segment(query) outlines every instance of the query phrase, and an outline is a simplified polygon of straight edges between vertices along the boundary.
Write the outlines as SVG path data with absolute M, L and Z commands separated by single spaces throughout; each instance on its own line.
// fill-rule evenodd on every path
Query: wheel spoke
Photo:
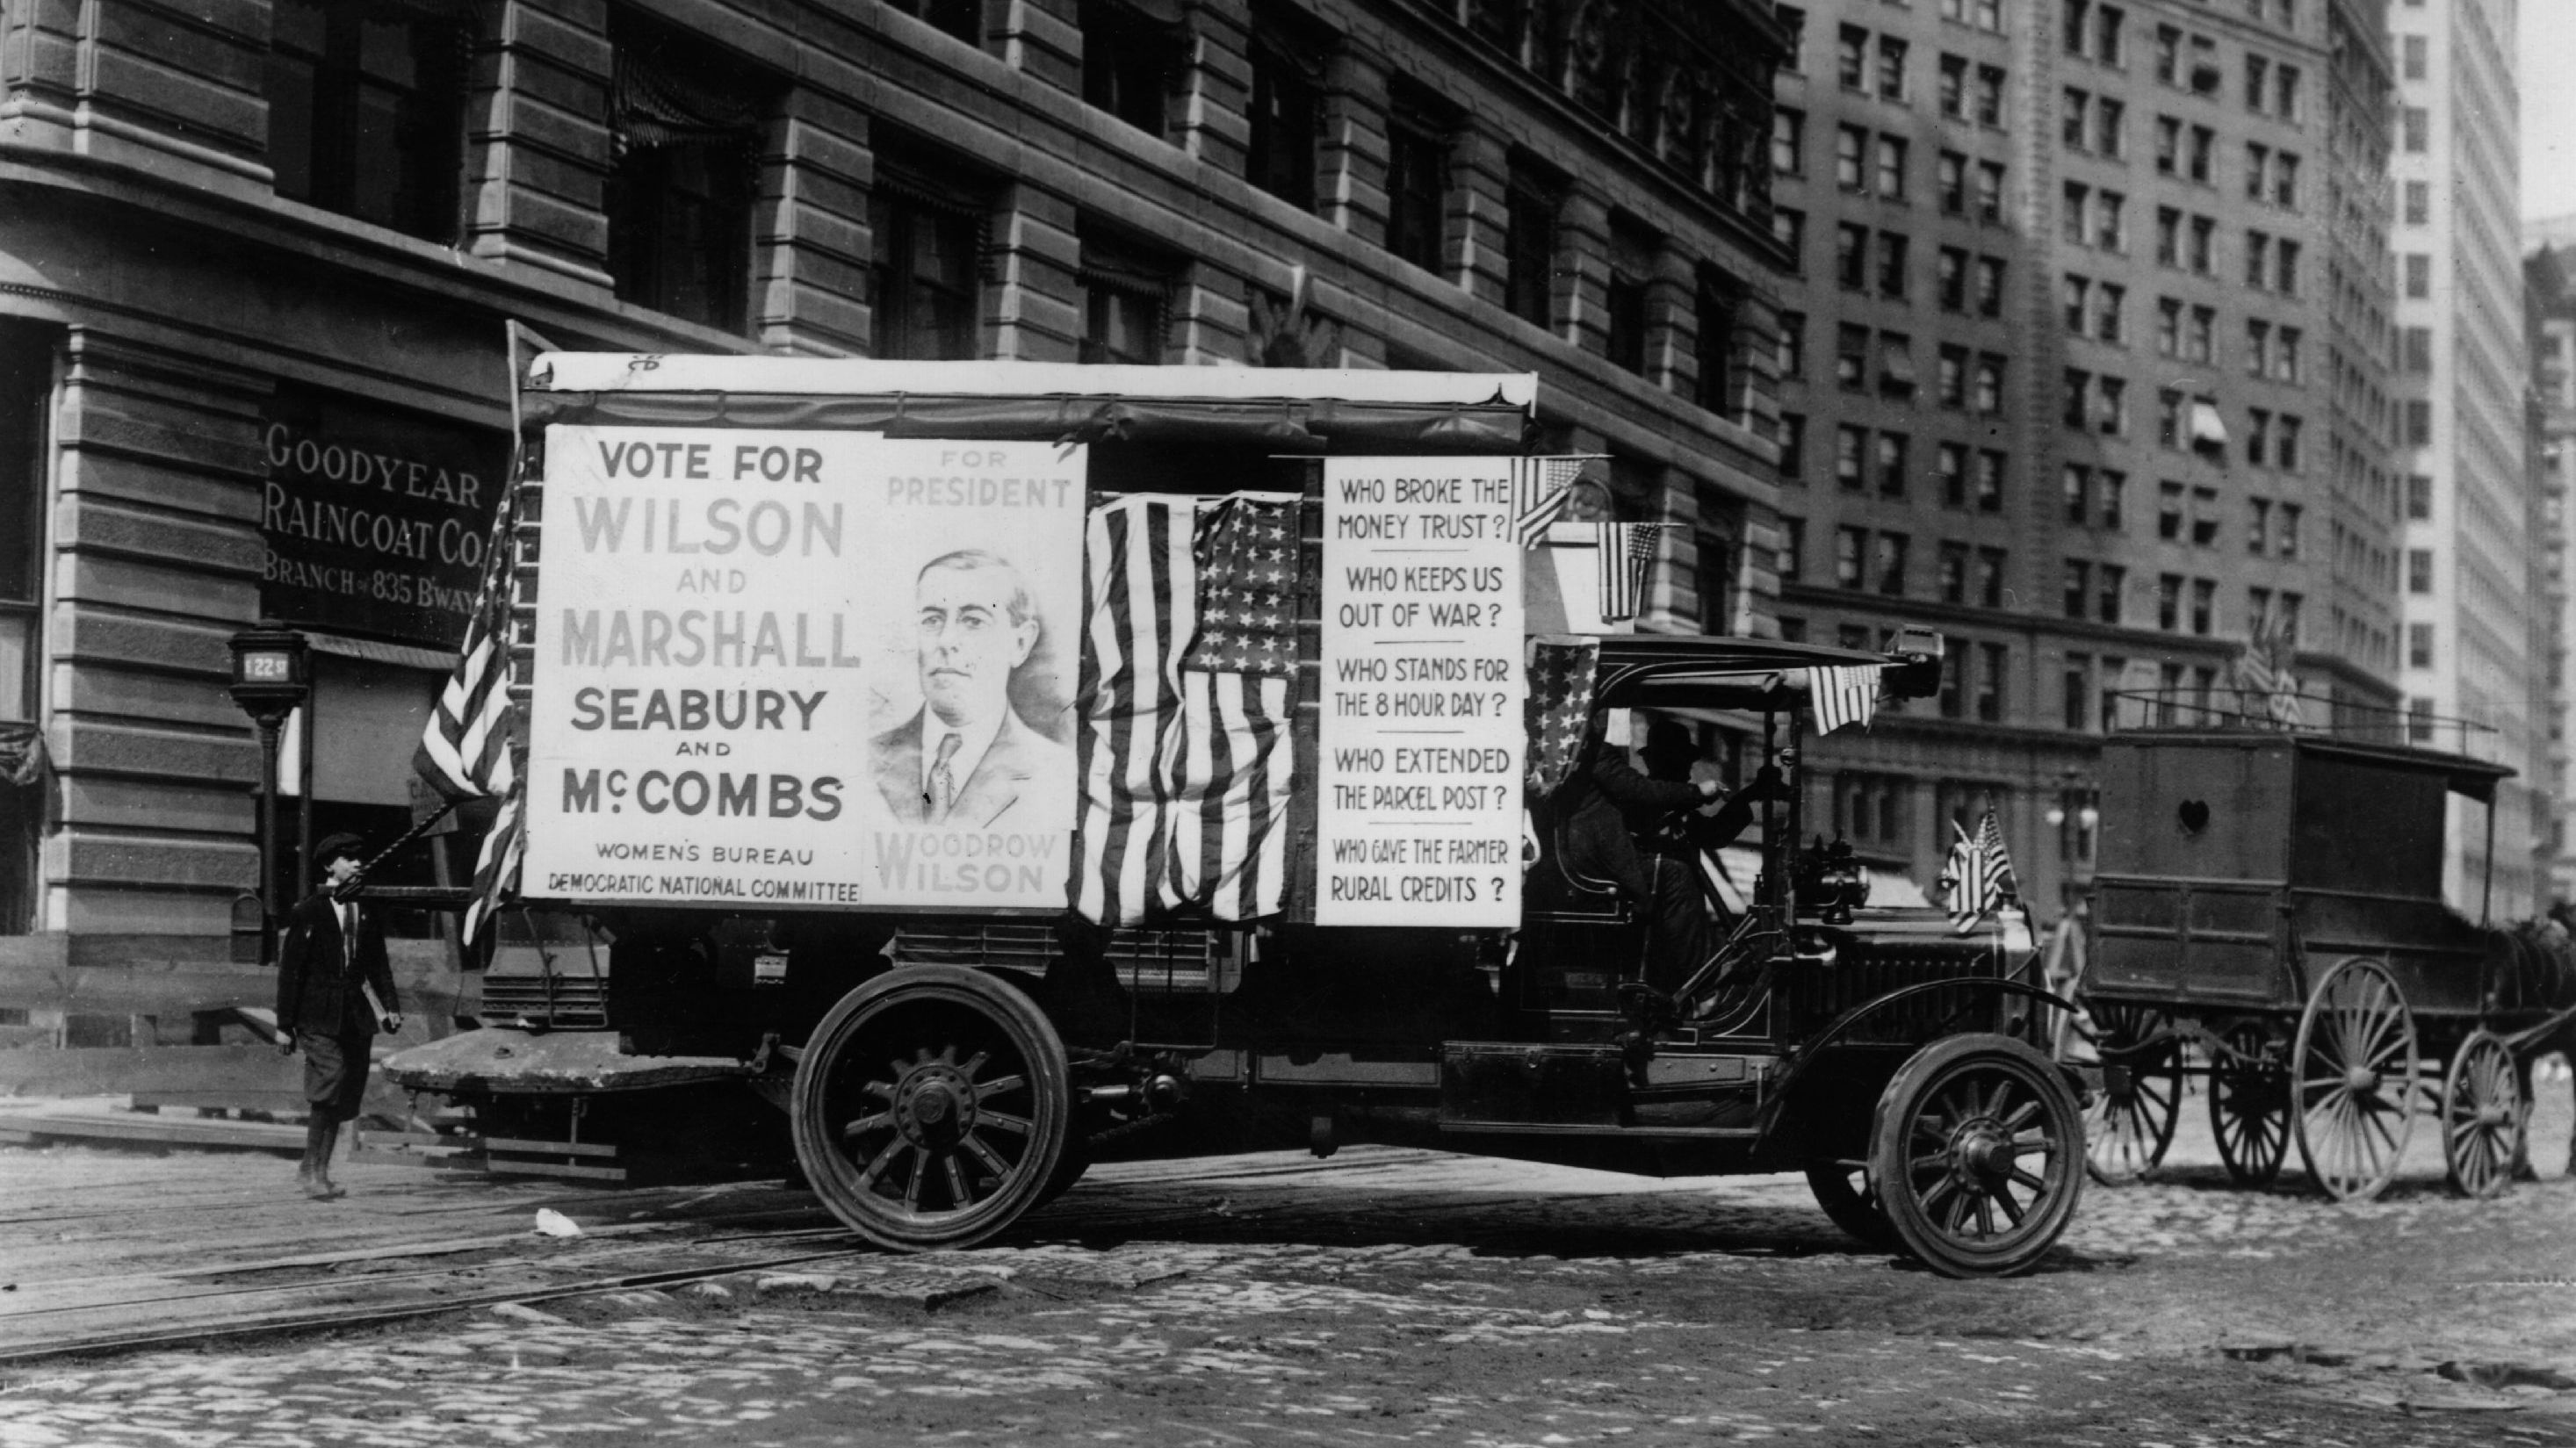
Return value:
M 1931 1189 L 1923 1194 L 1920 1200 L 1921 1209 L 1928 1215 L 1933 1212 L 1937 1204 L 1948 1201 L 1958 1194 L 1960 1185 L 1956 1178 L 1944 1175 Z
M 1029 1136 L 1033 1130 L 1033 1123 L 1027 1118 L 997 1111 L 983 1110 L 977 1113 L 978 1126 L 987 1126 L 1021 1136 Z
M 2007 1189 L 1999 1184 L 1991 1193 L 1992 1202 L 2003 1212 L 2009 1226 L 2017 1228 L 2021 1225 L 2027 1210 L 2015 1202 Z
M 998 1095 L 1024 1088 L 1026 1084 L 1026 1076 L 1015 1074 L 996 1078 L 992 1081 L 978 1084 L 974 1088 L 975 1099 L 978 1103 Z
M 961 1209 L 972 1204 L 973 1196 L 969 1189 L 963 1169 L 957 1153 L 953 1151 L 942 1154 L 942 1166 L 951 1195 L 952 1209 Z
M 864 1189 L 872 1188 L 875 1183 L 900 1154 L 911 1149 L 911 1143 L 901 1136 L 897 1136 L 875 1155 L 860 1174 L 860 1186 Z
M 971 1081 L 990 1059 L 990 1052 L 979 1050 L 958 1067 L 959 1073 Z
M 2016 1165 L 2008 1172 L 2008 1180 L 2026 1187 L 2036 1195 L 2046 1192 L 2046 1183 L 2043 1178 Z
M 1975 1198 L 1975 1213 L 1980 1237 L 1990 1237 L 1996 1235 L 1992 1199 L 1990 1195 L 1980 1192 Z
M 880 1112 L 857 1118 L 851 1121 L 842 1128 L 842 1137 L 847 1141 L 869 1132 L 892 1127 L 893 1121 L 891 1113 Z
M 1917 1174 L 1929 1170 L 1946 1170 L 1952 1162 L 1948 1152 L 1943 1152 L 1913 1157 L 1907 1161 L 1908 1174 Z
M 906 1212 L 917 1212 L 919 1208 L 919 1198 L 927 1177 L 929 1164 L 924 1153 L 916 1153 L 912 1171 L 907 1179 L 903 1196 L 903 1204 Z
M 2035 1098 L 2022 1104 L 2000 1123 L 2006 1132 L 2017 1134 L 2029 1126 L 2032 1120 L 2038 1116 L 2043 1108 L 2040 1100 Z
M 978 1163 L 998 1178 L 1007 1176 L 1010 1168 L 1008 1163 L 987 1144 L 983 1141 L 979 1132 L 971 1131 L 961 1138 L 961 1145 L 977 1159 Z

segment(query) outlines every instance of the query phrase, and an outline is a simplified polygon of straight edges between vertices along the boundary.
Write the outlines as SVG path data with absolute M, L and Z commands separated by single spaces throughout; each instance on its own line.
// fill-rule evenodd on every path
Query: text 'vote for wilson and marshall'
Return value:
M 1086 451 L 1049 444 L 904 440 L 841 431 L 556 426 L 547 429 L 541 584 L 531 708 L 526 893 L 542 897 L 798 905 L 1060 908 L 1075 807 L 1071 701 L 1077 672 Z
M 1522 557 L 1513 525 L 1513 489 L 1508 458 L 1337 458 L 1325 462 L 1316 917 L 1321 924 L 1504 927 L 1519 923 L 1524 725 Z

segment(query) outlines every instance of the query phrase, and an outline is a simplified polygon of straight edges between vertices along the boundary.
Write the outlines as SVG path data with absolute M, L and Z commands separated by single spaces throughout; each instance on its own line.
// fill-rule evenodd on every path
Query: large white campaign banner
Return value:
M 808 907 L 1063 908 L 1076 802 L 1073 738 L 1087 453 L 1050 444 L 912 440 L 817 430 L 561 426 L 547 428 L 527 797 L 526 895 L 544 898 Z
M 1325 461 L 1316 913 L 1318 924 L 1512 928 L 1520 922 L 1523 745 L 1523 557 L 1514 529 L 1511 459 L 1502 457 L 1333 458 Z

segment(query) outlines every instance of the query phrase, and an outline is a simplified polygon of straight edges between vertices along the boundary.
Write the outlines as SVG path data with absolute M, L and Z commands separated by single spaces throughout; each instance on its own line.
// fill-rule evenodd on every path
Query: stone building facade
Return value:
M 8 0 L 0 6 L 0 718 L 44 745 L 26 784 L 0 786 L 0 968 L 223 961 L 233 902 L 254 883 L 258 749 L 224 690 L 227 635 L 261 620 L 303 629 L 316 647 L 317 698 L 286 759 L 290 824 L 386 830 L 407 820 L 409 745 L 457 633 L 506 453 L 505 318 L 573 348 L 1248 365 L 1272 363 L 1539 372 L 1545 446 L 1597 454 L 1623 514 L 1672 522 L 1649 626 L 1767 630 L 1778 548 L 1773 318 L 1783 257 L 1767 195 L 1772 71 L 1785 46 L 1768 4 L 1744 0 L 877 0 L 825 7 L 715 0 L 199 0 Z

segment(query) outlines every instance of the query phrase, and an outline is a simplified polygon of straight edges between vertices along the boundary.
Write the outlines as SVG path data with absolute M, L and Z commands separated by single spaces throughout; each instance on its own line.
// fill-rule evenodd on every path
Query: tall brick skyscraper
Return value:
M 2397 657 L 2395 416 L 2381 344 L 2389 313 L 2385 23 L 2374 0 L 2049 0 L 1838 1 L 1780 8 L 1803 38 L 1779 89 L 1775 200 L 1803 234 L 1798 293 L 1784 304 L 1782 405 L 1798 467 L 1784 485 L 1782 629 L 1824 641 L 1876 642 L 1911 627 L 1949 640 L 1950 684 L 1940 698 L 1817 749 L 1834 778 L 1834 820 L 1863 850 L 1928 881 L 1957 821 L 1995 807 L 2043 915 L 2089 870 L 2097 739 L 2113 724 L 2234 716 L 2233 665 L 2252 640 L 2282 639 L 2312 711 L 2393 729 Z

